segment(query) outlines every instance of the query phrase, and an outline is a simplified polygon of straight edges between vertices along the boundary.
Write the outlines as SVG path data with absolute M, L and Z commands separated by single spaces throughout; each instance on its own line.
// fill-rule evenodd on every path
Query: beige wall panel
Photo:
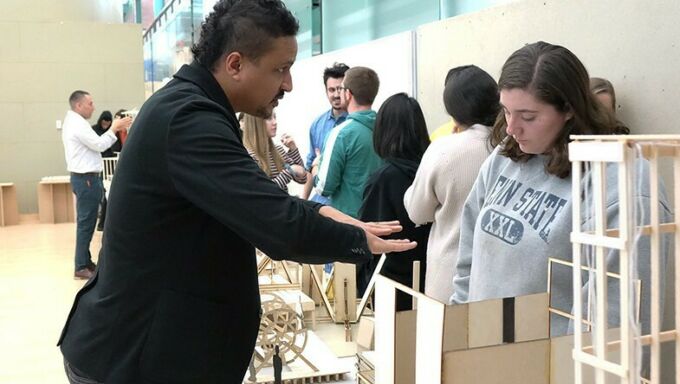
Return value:
M 8 143 L 0 140 L 0 182 L 18 182 L 19 178 L 23 178 L 21 171 L 24 167 L 19 164 L 17 159 L 20 157 L 21 149 L 21 144 L 16 142 Z
M 67 105 L 67 96 L 65 96 L 62 101 L 49 103 L 36 102 L 28 103 L 23 103 L 24 108 L 23 125 L 22 129 L 25 133 L 26 137 L 35 142 L 43 142 L 58 143 L 61 147 L 61 131 L 56 129 L 56 120 L 63 121 Z
M 37 213 L 37 205 L 36 186 L 40 179 L 45 176 L 66 175 L 63 147 L 60 142 L 54 143 L 44 143 L 31 142 L 27 143 L 0 144 L 0 179 L 15 182 L 17 186 L 17 193 L 20 213 Z M 12 159 L 5 163 L 4 159 Z
M 92 93 L 95 98 L 99 94 L 104 94 L 107 87 L 105 80 L 105 70 L 103 66 L 84 63 L 71 63 L 57 62 L 53 63 L 39 62 L 16 62 L 6 63 L 0 62 L 0 71 L 5 74 L 0 85 L 0 102 L 39 102 L 43 103 L 56 102 L 63 102 L 66 109 L 69 95 L 73 90 L 83 89 Z M 143 84 L 138 87 L 142 93 Z
M 92 47 L 92 56 L 98 58 L 98 61 L 104 63 L 136 63 L 143 64 L 143 51 L 142 30 L 141 25 L 135 24 L 98 24 L 99 31 L 98 34 L 99 45 Z
M 20 62 L 25 62 L 29 61 L 34 62 L 57 61 L 59 56 L 63 55 L 66 50 L 73 51 L 72 44 L 64 39 L 63 26 L 58 23 L 38 22 L 25 22 L 19 24 L 20 38 L 20 43 L 19 48 L 21 56 Z M 77 53 L 71 52 L 72 55 Z
M 115 108 L 140 108 L 144 100 L 144 80 L 143 71 L 139 70 L 143 67 L 143 63 L 130 63 L 106 64 L 102 67 L 104 71 L 104 82 L 106 87 L 100 97 L 102 101 L 110 102 L 111 101 L 119 101 L 126 100 L 126 104 Z
M 66 108 L 69 95 L 73 90 L 82 89 L 89 91 L 95 96 L 106 87 L 103 83 L 104 71 L 101 66 L 85 63 L 74 62 L 70 63 L 60 62 L 49 63 L 43 62 L 20 63 L 16 69 L 17 74 L 23 76 L 16 90 L 21 96 L 20 102 L 40 102 L 44 103 L 60 101 L 64 103 Z
M 36 76 L 35 74 L 31 74 L 27 67 L 29 63 L 13 62 L 6 62 L 0 61 L 0 103 L 7 102 L 22 102 L 26 100 L 29 93 L 28 89 L 34 87 L 34 81 L 28 81 Z
M 93 96 L 96 109 L 89 123 L 93 124 L 104 109 L 114 111 L 120 108 L 140 107 L 144 99 L 143 68 L 143 55 L 140 26 L 129 24 L 111 24 L 76 21 L 50 22 L 35 18 L 16 22 L 0 22 L 0 30 L 8 39 L 8 44 L 12 47 L 11 54 L 0 56 L 0 113 L 5 117 L 0 125 L 0 179 L 17 183 L 20 213 L 37 213 L 37 202 L 35 186 L 42 176 L 67 175 L 60 132 L 56 128 L 56 120 L 63 120 L 68 106 L 67 98 L 76 89 L 88 90 Z M 44 2 L 11 2 L 16 16 L 20 6 L 33 9 L 28 14 L 36 14 L 34 7 Z M 40 12 L 49 12 L 51 8 L 47 4 Z M 94 12 L 88 4 L 84 12 Z
M 108 22 L 120 22 L 122 19 L 122 8 L 119 1 L 105 0 L 2 0 L 2 13 L 0 13 L 0 20 L 25 21 L 48 21 L 75 20 Z
M 11 159 L 10 163 L 0 165 L 0 179 L 17 182 L 28 181 L 38 182 L 43 176 L 67 175 L 62 143 L 33 142 L 25 142 L 23 143 L 3 144 L 1 148 L 3 149 L 3 159 L 7 153 L 7 158 Z
M 141 26 L 136 24 L 118 24 L 83 22 L 60 22 L 56 23 L 40 22 L 28 22 L 19 24 L 20 36 L 20 43 L 17 47 L 22 61 L 51 62 L 109 63 L 142 63 L 144 58 L 140 55 L 128 53 L 138 50 L 142 50 Z
M 675 103 L 667 101 L 680 99 L 680 77 L 675 75 L 677 64 L 680 60 L 680 26 L 676 19 L 680 12 L 680 2 L 673 0 L 662 0 L 649 3 L 635 0 L 602 0 L 536 1 L 532 0 L 508 4 L 483 11 L 429 24 L 418 29 L 418 93 L 430 130 L 449 119 L 442 105 L 443 80 L 448 69 L 457 65 L 476 64 L 487 71 L 497 80 L 503 63 L 511 53 L 525 44 L 541 40 L 566 46 L 582 60 L 591 74 L 609 78 L 614 83 L 620 103 L 619 117 L 630 125 L 634 133 L 676 133 L 680 120 L 674 112 Z
M 0 143 L 0 179 L 13 182 L 17 185 L 17 195 L 20 213 L 37 212 L 37 205 L 36 186 L 41 177 L 52 175 L 65 175 L 65 161 L 63 157 L 63 150 L 61 144 L 56 145 L 47 143 L 16 143 L 8 144 Z M 11 159 L 9 162 L 4 159 Z
M 3 39 L 3 43 L 0 46 L 0 61 L 17 61 L 21 56 L 20 46 L 21 42 L 20 24 L 15 22 L 0 22 L 0 35 Z
M 0 116 L 2 116 L 2 123 L 0 123 L 0 143 L 14 143 L 23 141 L 25 138 L 25 132 L 22 128 L 23 120 L 23 104 L 19 103 L 0 103 Z

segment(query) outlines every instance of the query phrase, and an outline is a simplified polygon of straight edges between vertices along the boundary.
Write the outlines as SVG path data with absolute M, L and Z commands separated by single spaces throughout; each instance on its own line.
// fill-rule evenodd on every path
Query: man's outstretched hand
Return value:
M 378 236 L 385 236 L 402 231 L 402 227 L 398 221 L 374 222 L 364 222 L 353 218 L 329 206 L 324 206 L 318 211 L 322 215 L 328 217 L 336 221 L 356 226 L 365 230 L 369 250 L 374 254 L 378 254 L 394 252 L 403 252 L 415 248 L 418 243 L 404 239 L 383 239 Z
M 418 245 L 415 241 L 411 241 L 407 239 L 383 239 L 367 231 L 366 230 L 366 234 L 369 250 L 374 254 L 378 254 L 396 252 L 401 252 L 409 250 L 414 248 Z

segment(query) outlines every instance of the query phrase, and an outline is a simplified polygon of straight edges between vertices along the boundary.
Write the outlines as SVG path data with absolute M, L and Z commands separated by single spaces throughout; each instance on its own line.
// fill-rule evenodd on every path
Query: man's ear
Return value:
M 350 90 L 346 90 L 345 97 L 348 104 L 353 99 L 353 95 L 351 91 Z
M 243 62 L 243 57 L 240 52 L 230 52 L 226 57 L 223 64 L 227 73 L 232 77 L 240 75 Z

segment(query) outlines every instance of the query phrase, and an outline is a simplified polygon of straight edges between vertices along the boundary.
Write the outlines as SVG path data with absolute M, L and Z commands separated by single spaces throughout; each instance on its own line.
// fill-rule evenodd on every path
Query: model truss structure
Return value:
M 596 291 L 594 303 L 587 312 L 593 311 L 593 347 L 584 347 L 583 327 L 575 327 L 574 338 L 575 383 L 580 384 L 584 379 L 583 369 L 590 366 L 595 370 L 595 383 L 660 383 L 661 343 L 675 341 L 676 359 L 676 383 L 680 383 L 680 347 L 677 330 L 680 319 L 680 286 L 678 262 L 680 258 L 680 232 L 675 222 L 661 222 L 659 212 L 661 158 L 668 157 L 673 167 L 675 220 L 680 216 L 680 135 L 626 136 L 573 136 L 568 149 L 572 163 L 573 196 L 580 196 L 586 191 L 593 191 L 584 199 L 574 199 L 572 240 L 574 265 L 595 264 L 587 283 L 589 292 Z M 638 272 L 635 260 L 637 241 L 642 236 L 650 236 L 650 333 L 640 336 L 640 321 L 633 316 L 631 307 L 636 303 L 634 279 Z M 608 323 L 607 274 L 606 255 L 608 250 L 619 250 L 620 285 L 619 310 L 620 328 L 618 340 L 607 340 Z M 661 264 L 664 256 L 675 257 L 675 329 L 662 332 L 661 301 L 665 268 Z M 619 227 L 615 228 L 608 227 L 605 203 L 606 171 L 617 171 L 619 206 Z M 650 197 L 649 210 L 649 222 L 638 222 L 636 184 L 649 182 Z M 581 287 L 584 283 L 580 272 L 576 268 L 573 272 L 574 298 L 574 319 L 577 324 L 589 320 L 589 315 L 584 319 Z M 674 236 L 675 255 L 662 255 L 662 236 Z M 635 169 L 641 161 L 649 161 L 649 180 L 641 180 Z M 594 227 L 582 228 L 584 212 L 594 215 Z M 649 371 L 649 380 L 641 378 L 640 371 Z M 612 359 L 612 351 L 616 351 L 618 356 Z
M 284 364 L 288 364 L 300 358 L 314 372 L 318 371 L 315 365 L 302 355 L 307 343 L 307 329 L 304 324 L 302 316 L 295 310 L 290 308 L 288 304 L 274 292 L 269 292 L 261 295 L 262 305 L 262 315 L 256 344 L 252 359 L 253 368 L 251 372 L 251 381 L 256 382 L 256 376 L 262 368 L 271 365 L 275 352 L 275 348 L 279 346 L 279 354 Z

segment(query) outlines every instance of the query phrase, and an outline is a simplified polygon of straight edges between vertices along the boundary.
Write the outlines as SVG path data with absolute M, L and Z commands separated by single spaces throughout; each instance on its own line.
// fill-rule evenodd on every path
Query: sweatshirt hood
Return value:
M 420 162 L 418 159 L 418 161 L 406 159 L 396 158 L 387 158 L 386 161 L 391 164 L 407 176 L 412 179 L 414 178 Z
M 348 119 L 354 120 L 365 126 L 372 131 L 374 127 L 376 118 L 376 112 L 372 110 L 364 110 L 362 111 L 354 112 L 348 115 Z

